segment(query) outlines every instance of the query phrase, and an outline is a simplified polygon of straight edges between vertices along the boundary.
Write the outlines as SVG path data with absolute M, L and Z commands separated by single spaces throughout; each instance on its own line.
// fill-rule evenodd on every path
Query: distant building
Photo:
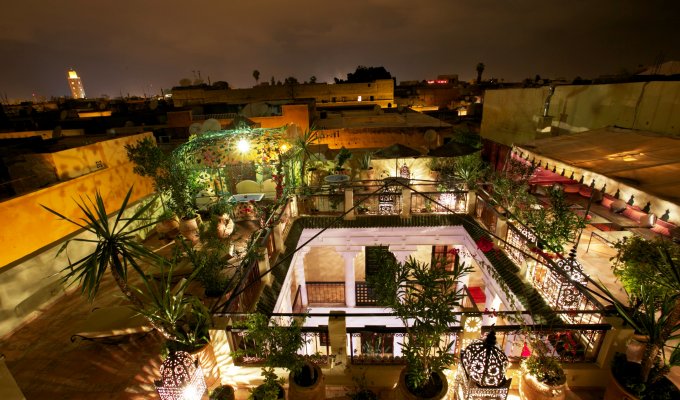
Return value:
M 76 71 L 71 68 L 68 72 L 68 79 L 69 87 L 71 92 L 72 98 L 77 99 L 81 99 L 86 97 L 83 85 L 80 77 L 78 76 Z

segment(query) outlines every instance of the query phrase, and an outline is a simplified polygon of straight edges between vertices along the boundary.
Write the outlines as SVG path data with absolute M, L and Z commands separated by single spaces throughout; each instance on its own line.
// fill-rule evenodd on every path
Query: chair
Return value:
M 103 342 L 116 343 L 126 336 L 137 334 L 145 334 L 149 332 L 153 329 L 147 319 L 128 306 L 112 306 L 93 310 L 83 322 L 77 326 L 76 332 L 71 337 L 71 342 L 75 342 L 77 339 L 92 340 L 100 340 Z
M 262 189 L 260 185 L 256 182 L 251 180 L 243 180 L 236 184 L 236 194 L 256 193 L 260 193 Z
M 275 199 L 276 195 L 276 184 L 272 179 L 268 179 L 262 182 L 262 192 L 264 192 L 264 197 L 267 199 Z
M 124 306 L 112 306 L 93 309 L 86 319 L 77 326 L 76 332 L 71 337 L 71 342 L 75 342 L 78 339 L 97 341 L 107 344 L 115 344 L 119 342 L 130 335 L 140 334 L 145 335 L 153 330 L 153 328 L 148 320 L 131 307 L 123 305 Z M 172 289 L 173 294 L 178 293 L 186 284 L 186 278 L 182 278 Z

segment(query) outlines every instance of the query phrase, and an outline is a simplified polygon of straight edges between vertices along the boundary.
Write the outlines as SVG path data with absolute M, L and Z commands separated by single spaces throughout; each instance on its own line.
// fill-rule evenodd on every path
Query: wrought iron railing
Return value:
M 306 282 L 308 304 L 345 304 L 345 282 Z
M 448 191 L 444 192 L 428 192 L 412 193 L 411 198 L 411 213 L 447 213 L 451 212 L 460 213 L 465 213 L 467 209 L 467 192 L 461 191 Z

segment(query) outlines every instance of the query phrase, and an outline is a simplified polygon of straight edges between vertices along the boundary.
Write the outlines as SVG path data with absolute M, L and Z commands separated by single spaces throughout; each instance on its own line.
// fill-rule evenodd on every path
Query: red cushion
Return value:
M 628 207 L 621 213 L 625 216 L 630 219 L 639 223 L 641 218 L 647 215 L 648 214 L 644 212 L 639 210 L 636 210 L 632 207 Z
M 615 199 L 610 196 L 606 195 L 605 195 L 602 200 L 601 203 L 604 207 L 611 208 L 611 205 Z
M 567 193 L 578 193 L 581 186 L 580 184 L 566 184 L 568 185 L 564 185 L 564 192 Z

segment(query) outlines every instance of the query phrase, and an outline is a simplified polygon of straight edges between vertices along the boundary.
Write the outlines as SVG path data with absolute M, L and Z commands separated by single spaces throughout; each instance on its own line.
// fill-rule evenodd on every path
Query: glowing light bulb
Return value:
M 248 140 L 242 138 L 242 139 L 239 140 L 237 144 L 237 148 L 239 152 L 244 153 L 248 152 L 250 149 L 250 144 L 248 141 Z

